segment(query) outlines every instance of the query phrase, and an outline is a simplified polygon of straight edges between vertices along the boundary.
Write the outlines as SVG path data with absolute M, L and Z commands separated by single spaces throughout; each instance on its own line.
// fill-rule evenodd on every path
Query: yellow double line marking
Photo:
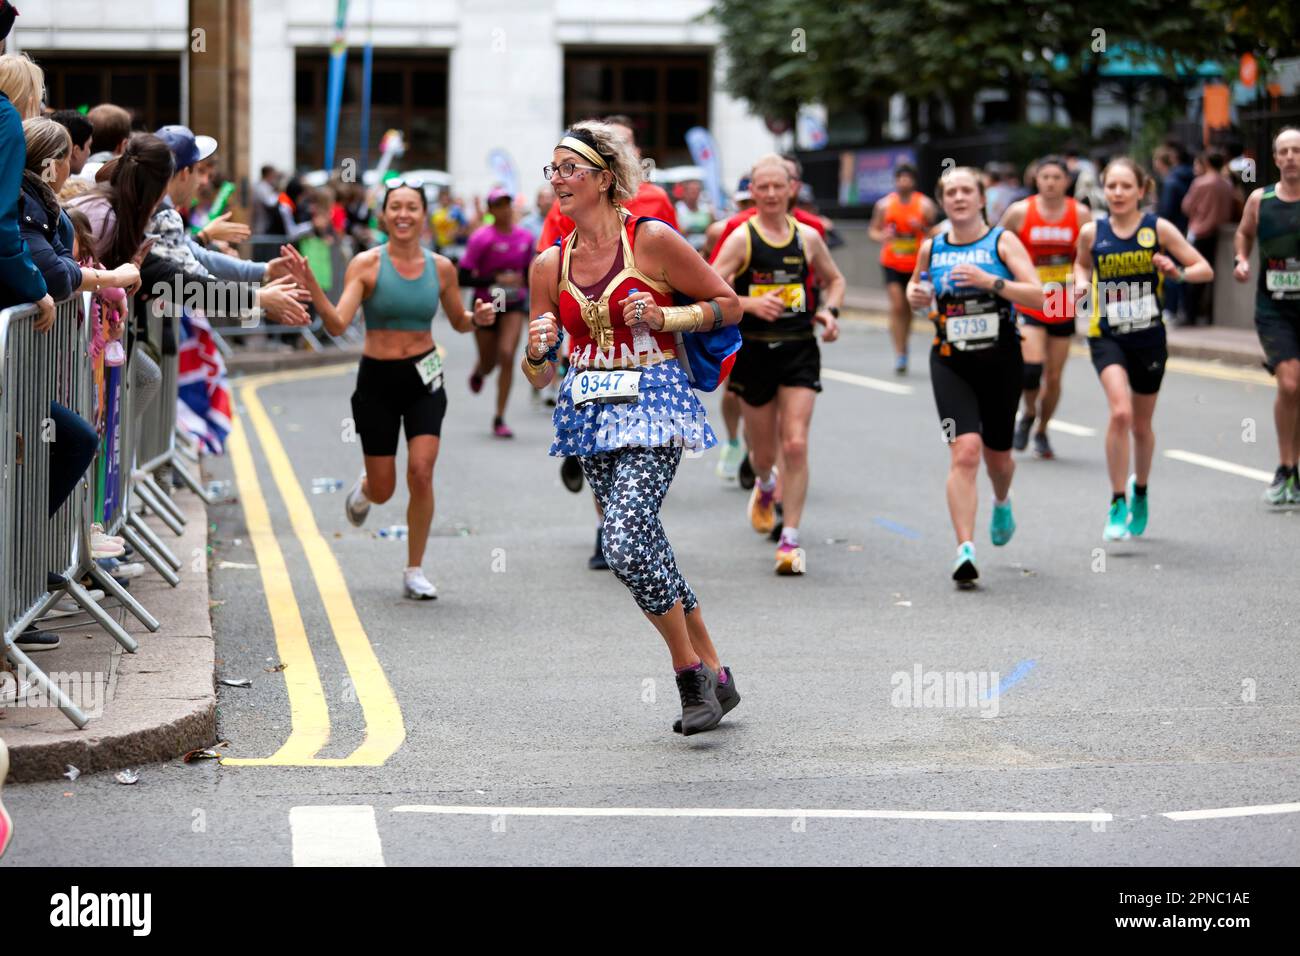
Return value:
M 337 560 L 321 534 L 286 453 L 256 392 L 265 385 L 344 373 L 350 366 L 330 366 L 321 368 L 268 374 L 249 378 L 239 387 L 240 397 L 308 563 L 365 719 L 366 731 L 362 744 L 346 758 L 320 758 L 315 756 L 329 740 L 330 726 L 327 703 L 281 549 L 274 533 L 241 418 L 234 419 L 228 442 L 237 485 L 259 568 L 286 681 L 292 725 L 290 736 L 276 753 L 267 758 L 225 758 L 223 764 L 245 766 L 381 766 L 405 741 L 405 729 L 400 707 L 358 617 Z

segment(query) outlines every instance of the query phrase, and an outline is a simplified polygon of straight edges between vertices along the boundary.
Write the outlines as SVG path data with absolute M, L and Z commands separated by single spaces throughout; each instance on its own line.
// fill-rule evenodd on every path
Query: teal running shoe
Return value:
M 1123 499 L 1119 499 L 1112 502 L 1108 516 L 1108 520 L 1103 534 L 1104 540 L 1124 540 L 1131 536 L 1128 526 L 1129 514 L 1127 502 Z
M 1132 536 L 1139 537 L 1145 532 L 1148 520 L 1148 497 L 1144 495 L 1137 495 L 1135 490 L 1136 482 L 1136 476 L 1131 474 L 1126 487 L 1127 494 L 1130 504 L 1127 528 Z
M 738 440 L 723 443 L 721 454 L 716 469 L 717 476 L 722 480 L 728 482 L 733 482 L 737 480 L 742 462 L 745 457 L 745 450 Z
M 1272 482 L 1264 494 L 1265 501 L 1274 505 L 1281 505 L 1290 503 L 1295 500 L 1294 494 L 1295 490 L 1295 480 L 1288 466 L 1283 465 L 1278 467 Z
M 1016 529 L 1016 524 L 1013 516 L 1011 503 L 1009 499 L 1003 504 L 994 503 L 990 531 L 992 543 L 996 546 L 1004 546 L 1010 541 Z
M 1290 504 L 1300 504 L 1300 476 L 1293 467 L 1292 472 L 1288 485 L 1288 493 L 1287 502 Z
M 973 544 L 968 541 L 959 546 L 956 558 L 953 567 L 952 577 L 959 587 L 966 588 L 973 587 L 975 581 L 978 577 L 978 572 L 975 565 L 975 550 Z

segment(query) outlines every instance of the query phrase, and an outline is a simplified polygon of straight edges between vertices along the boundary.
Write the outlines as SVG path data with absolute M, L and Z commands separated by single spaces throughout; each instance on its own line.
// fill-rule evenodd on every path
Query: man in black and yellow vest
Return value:
M 713 267 L 735 287 L 745 313 L 740 326 L 744 342 L 727 385 L 741 399 L 749 456 L 757 479 L 749 504 L 749 518 L 755 530 L 766 535 L 775 528 L 776 458 L 781 454 L 784 521 L 775 563 L 777 574 L 802 574 L 807 566 L 799 541 L 799 527 L 808 485 L 808 434 L 816 393 L 821 391 L 819 350 L 814 325 L 824 326 L 822 341 L 830 343 L 838 337 L 838 314 L 845 290 L 845 281 L 815 229 L 797 222 L 786 212 L 793 182 L 782 159 L 774 154 L 762 157 L 754 166 L 750 190 L 759 213 L 725 239 Z M 816 313 L 809 306 L 808 273 L 811 266 L 823 294 Z

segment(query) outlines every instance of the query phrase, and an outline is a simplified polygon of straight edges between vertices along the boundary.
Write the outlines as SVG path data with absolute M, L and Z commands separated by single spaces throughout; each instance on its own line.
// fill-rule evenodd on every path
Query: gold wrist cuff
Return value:
M 662 331 L 673 332 L 693 332 L 698 330 L 703 320 L 703 310 L 699 303 L 687 306 L 675 306 L 661 309 L 663 317 Z
M 528 365 L 535 370 L 540 370 L 546 366 L 548 362 L 545 353 L 539 360 L 534 360 L 527 346 L 525 349 L 525 360 Z

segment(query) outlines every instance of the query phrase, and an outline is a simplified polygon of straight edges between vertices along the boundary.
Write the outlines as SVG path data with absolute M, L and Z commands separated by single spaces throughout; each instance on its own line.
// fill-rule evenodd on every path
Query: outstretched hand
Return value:
M 310 284 L 313 278 L 308 261 L 304 255 L 294 246 L 286 244 L 280 247 L 280 256 L 273 260 L 268 267 L 267 274 L 267 279 L 276 279 L 282 275 L 292 277 L 297 283 L 305 288 L 310 288 Z M 283 263 L 283 273 L 272 274 L 272 267 L 277 263 Z
M 310 323 L 310 317 L 302 303 L 310 300 L 310 293 L 294 282 L 293 278 L 286 276 L 263 285 L 259 291 L 258 304 L 264 309 L 271 320 L 280 324 L 294 326 L 302 326 Z

